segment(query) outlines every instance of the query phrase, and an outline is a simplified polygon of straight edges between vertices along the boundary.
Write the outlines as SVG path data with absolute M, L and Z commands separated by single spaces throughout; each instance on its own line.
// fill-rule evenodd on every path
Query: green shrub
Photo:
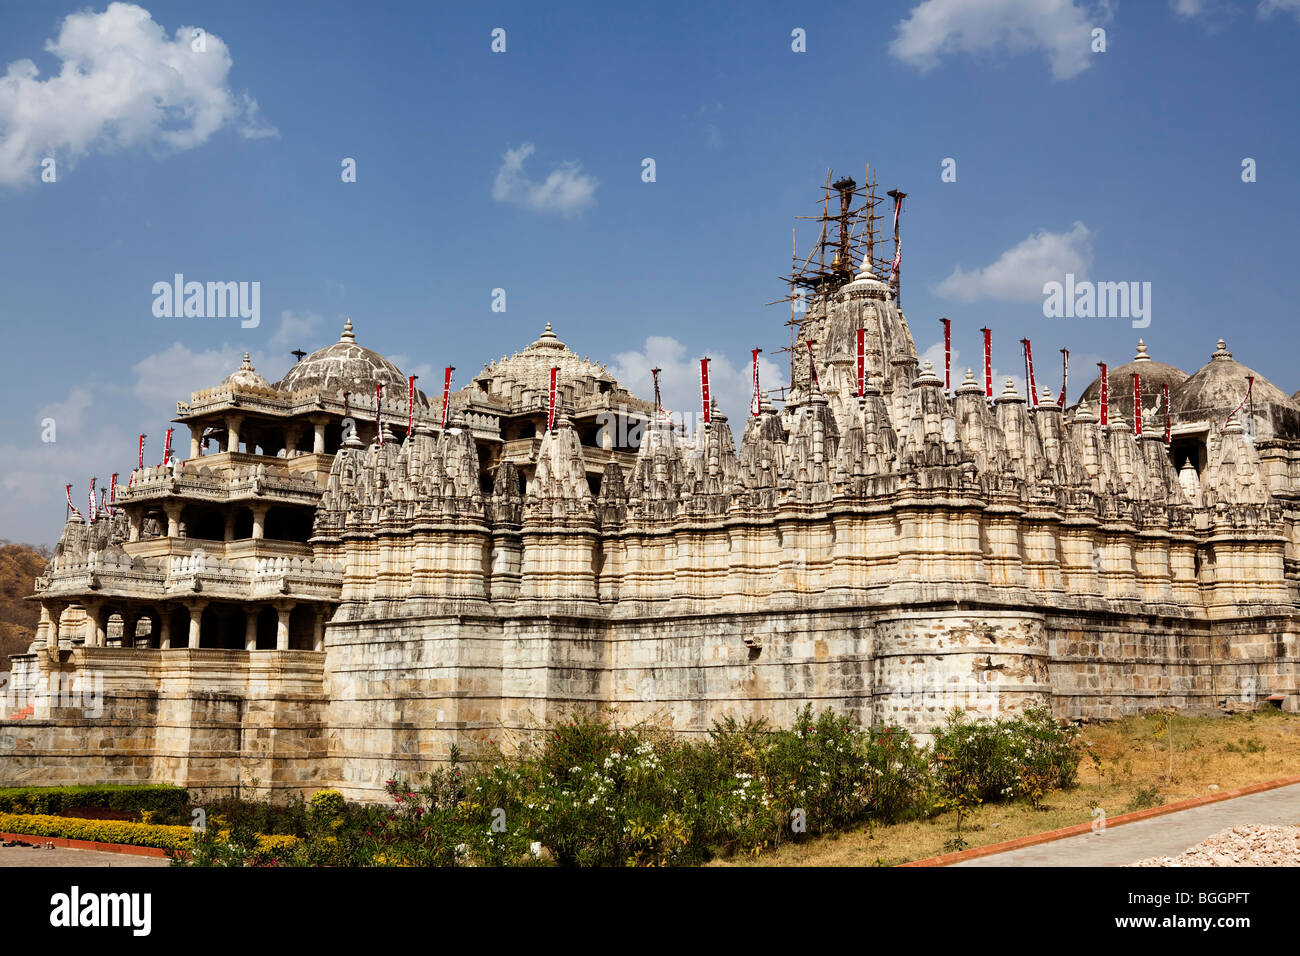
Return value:
M 145 810 L 162 820 L 178 823 L 185 819 L 189 800 L 187 789 L 170 785 L 120 785 L 104 784 L 54 787 L 30 787 L 0 788 L 0 813 L 56 814 L 65 811 L 89 807 L 125 812 L 137 818 Z

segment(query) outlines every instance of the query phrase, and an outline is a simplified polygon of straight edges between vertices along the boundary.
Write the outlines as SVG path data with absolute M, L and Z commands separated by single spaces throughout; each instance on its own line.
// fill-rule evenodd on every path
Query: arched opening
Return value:
M 263 605 L 258 612 L 257 625 L 257 650 L 272 650 L 276 649 L 278 615 L 275 609 L 269 605 Z
M 188 640 L 190 616 L 188 609 L 181 606 L 171 606 L 167 611 L 170 629 L 170 644 L 172 648 L 183 648 L 188 646 Z
M 290 614 L 290 633 L 289 648 L 295 650 L 314 650 L 315 636 L 315 608 L 311 605 L 298 605 L 293 608 Z
M 224 518 L 220 510 L 206 505 L 188 504 L 182 509 L 181 520 L 185 530 L 185 537 L 217 541 L 224 540 Z
M 270 539 L 292 541 L 305 543 L 312 535 L 312 514 L 308 510 L 282 507 L 273 507 L 268 510 L 264 525 L 264 537 Z

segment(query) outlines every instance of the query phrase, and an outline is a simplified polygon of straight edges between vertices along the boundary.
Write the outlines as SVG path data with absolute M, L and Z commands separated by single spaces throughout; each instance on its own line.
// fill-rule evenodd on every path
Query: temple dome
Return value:
M 377 383 L 406 395 L 407 379 L 393 363 L 378 353 L 357 344 L 349 317 L 338 342 L 313 352 L 294 365 L 277 384 L 277 388 L 290 391 L 318 388 L 330 395 L 346 389 L 355 394 L 372 394 Z
M 611 387 L 618 387 L 617 383 L 603 365 L 582 357 L 570 350 L 557 336 L 548 322 L 540 336 L 523 350 L 486 365 L 476 380 L 489 380 L 494 384 L 490 391 L 498 391 L 503 386 L 519 385 L 524 388 L 543 392 L 549 389 L 550 370 L 556 366 L 559 370 L 557 377 L 560 384 L 570 384 L 585 380 L 599 380 Z
M 237 370 L 228 375 L 220 384 L 221 387 L 247 387 L 270 388 L 270 384 L 260 373 L 256 372 L 250 360 L 250 354 L 246 351 L 243 356 L 243 360 Z
M 1126 364 L 1107 368 L 1108 390 L 1108 405 L 1111 412 L 1127 422 L 1134 422 L 1132 374 L 1136 372 L 1140 377 L 1143 397 L 1144 411 L 1160 400 L 1164 384 L 1170 386 L 1171 406 L 1178 408 L 1173 397 L 1176 389 L 1188 380 L 1188 374 L 1177 367 L 1151 359 L 1144 341 L 1140 339 L 1134 359 Z M 1100 406 L 1100 379 L 1098 375 L 1087 387 L 1080 396 L 1079 403 L 1086 402 L 1095 409 Z
M 1247 397 L 1247 376 L 1254 376 L 1250 394 L 1255 413 L 1256 434 L 1261 438 L 1276 437 L 1292 438 L 1300 436 L 1300 407 L 1284 392 L 1257 372 L 1234 359 L 1224 340 L 1220 339 L 1210 361 L 1185 381 L 1171 396 L 1172 411 L 1183 421 L 1195 421 L 1225 418 Z

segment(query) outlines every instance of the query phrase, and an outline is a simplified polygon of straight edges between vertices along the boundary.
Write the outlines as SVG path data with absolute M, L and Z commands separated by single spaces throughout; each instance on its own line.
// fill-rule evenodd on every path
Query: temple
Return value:
M 358 344 L 350 319 L 337 342 L 303 357 L 272 385 L 245 359 L 225 380 L 178 403 L 175 424 L 189 428 L 188 456 L 137 469 L 93 523 L 73 508 L 36 593 L 42 623 L 28 652 L 15 658 L 0 784 L 173 781 L 204 793 L 283 794 L 336 786 L 352 799 L 381 799 L 386 778 L 432 770 L 459 748 L 540 728 L 578 707 L 608 707 L 627 721 L 654 718 L 690 734 L 727 715 L 786 723 L 805 703 L 924 733 L 955 705 L 990 714 L 1045 704 L 1064 719 L 1105 719 L 1152 708 L 1300 707 L 1300 405 L 1218 344 L 1205 367 L 1191 375 L 1154 360 L 1140 341 L 1132 363 L 1111 368 L 1070 406 L 968 373 L 958 382 L 919 358 L 894 280 L 869 249 L 843 241 L 835 262 L 816 276 L 791 349 L 791 385 L 780 404 L 758 393 L 737 442 L 728 418 L 713 406 L 689 434 L 546 328 L 527 348 L 491 363 L 446 402 L 426 397 L 390 360 Z

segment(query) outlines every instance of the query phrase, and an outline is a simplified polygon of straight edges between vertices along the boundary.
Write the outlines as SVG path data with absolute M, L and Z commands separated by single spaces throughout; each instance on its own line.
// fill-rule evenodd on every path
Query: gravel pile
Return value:
M 1129 865 L 1138 867 L 1231 866 L 1300 866 L 1300 826 L 1243 825 L 1234 827 L 1217 833 L 1175 857 L 1160 857 L 1143 860 Z

